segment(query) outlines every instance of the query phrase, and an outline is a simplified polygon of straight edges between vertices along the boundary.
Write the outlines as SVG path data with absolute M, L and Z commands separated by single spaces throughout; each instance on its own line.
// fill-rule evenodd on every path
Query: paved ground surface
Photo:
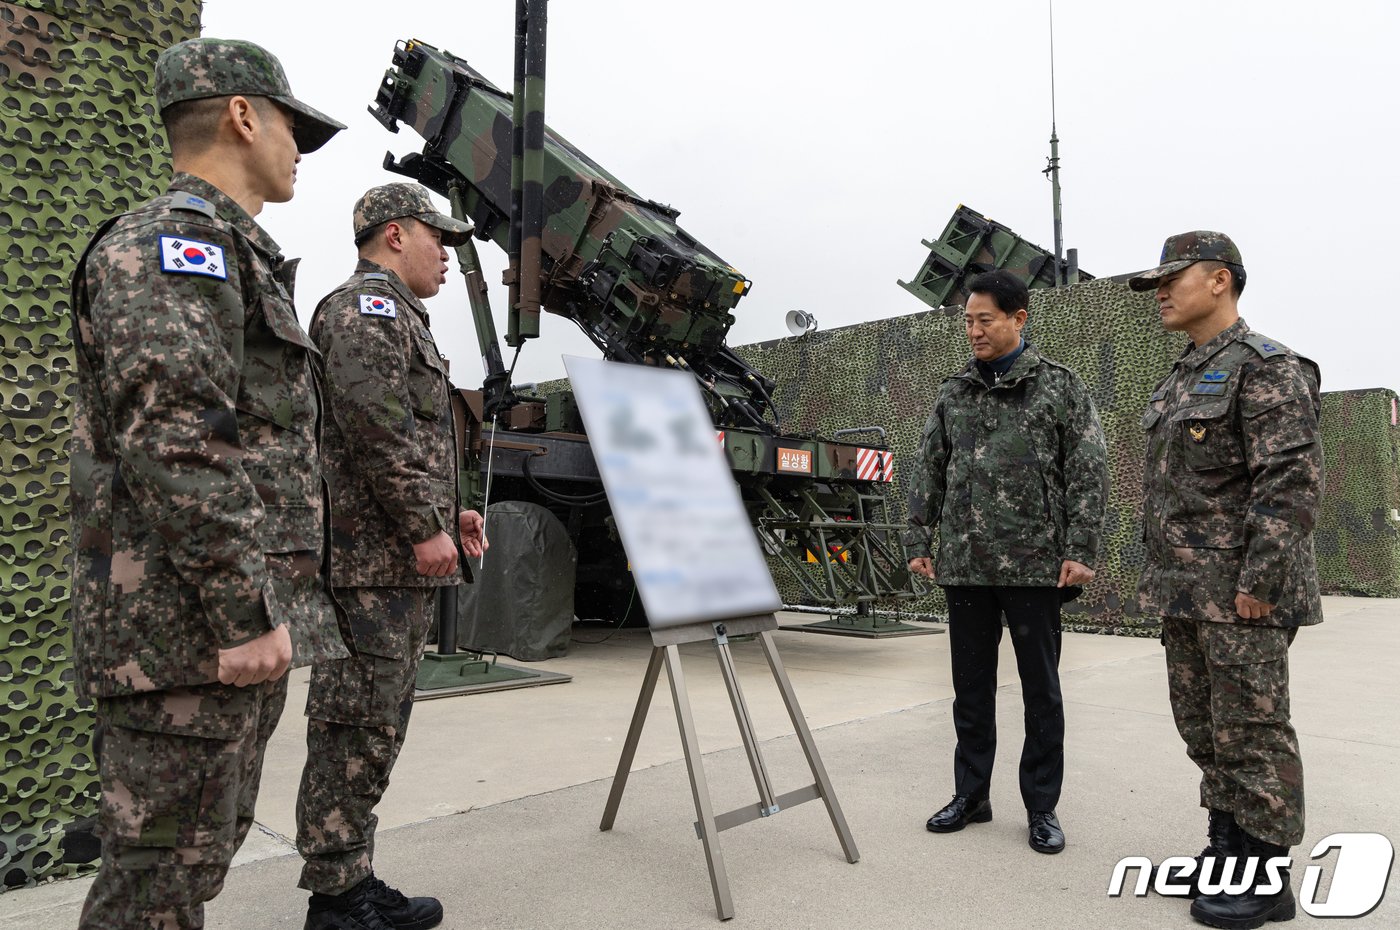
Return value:
M 1001 732 L 992 822 L 949 835 L 930 835 L 922 824 L 950 796 L 953 731 L 946 635 L 870 641 L 783 631 L 776 640 L 861 852 L 858 864 L 846 863 L 822 805 L 811 802 L 721 834 L 737 915 L 730 925 L 760 928 L 908 928 L 952 923 L 962 928 L 1193 927 L 1184 900 L 1106 896 L 1113 865 L 1123 856 L 1193 853 L 1202 846 L 1205 816 L 1197 806 L 1197 778 L 1170 720 L 1161 650 L 1155 640 L 1067 634 L 1062 667 L 1068 721 L 1066 786 L 1059 810 L 1070 847 L 1053 858 L 1029 850 L 1014 776 L 1020 743 L 1020 697 L 1009 642 L 1002 651 Z M 447 928 L 707 928 L 717 924 L 669 693 L 660 686 L 614 831 L 601 834 L 598 824 L 648 655 L 649 639 L 627 631 L 599 644 L 576 642 L 568 656 L 539 666 L 575 676 L 569 684 L 419 703 L 408 742 L 381 810 L 376 870 L 394 885 L 444 899 Z M 1302 631 L 1292 651 L 1294 714 L 1308 778 L 1308 848 L 1334 831 L 1378 832 L 1400 841 L 1400 815 L 1393 798 L 1400 775 L 1400 601 L 1327 598 L 1327 623 Z M 305 671 L 295 674 L 288 714 L 273 741 L 259 805 L 260 831 L 246 843 L 221 895 L 207 909 L 210 930 L 301 927 L 306 895 L 295 888 L 300 862 L 291 845 L 295 792 L 303 757 Z M 685 671 L 717 811 L 757 800 L 711 647 L 683 646 Z M 747 700 L 779 793 L 811 782 L 757 643 L 733 647 Z M 74 928 L 88 881 L 74 879 L 0 895 L 0 926 L 17 930 Z M 1400 927 L 1400 891 L 1366 917 L 1346 925 Z M 1330 872 L 1337 854 L 1319 860 Z M 1297 925 L 1315 922 L 1300 910 Z

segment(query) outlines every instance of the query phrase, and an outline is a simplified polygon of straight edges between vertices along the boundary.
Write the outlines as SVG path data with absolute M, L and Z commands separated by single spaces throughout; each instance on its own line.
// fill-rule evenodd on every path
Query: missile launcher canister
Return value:
M 993 270 L 1006 270 L 1022 280 L 1031 290 L 1056 287 L 1056 266 L 1054 254 L 1022 237 L 1009 228 L 961 204 L 951 217 L 939 239 L 921 243 L 930 253 L 911 282 L 899 281 L 899 285 L 932 308 L 963 305 L 968 298 L 967 284 L 978 274 Z M 1077 260 L 1061 270 L 1071 283 L 1093 280 L 1094 276 L 1077 268 Z
M 749 291 L 749 280 L 677 225 L 677 210 L 641 197 L 557 133 L 544 128 L 543 208 L 540 298 L 545 309 L 576 321 L 609 359 L 694 370 L 700 376 L 718 423 L 761 427 L 773 385 L 733 355 L 724 343 L 737 302 Z M 464 61 L 420 41 L 399 43 L 371 111 L 391 131 L 406 123 L 426 141 L 422 152 L 385 165 L 448 197 L 457 186 L 465 216 L 476 226 L 476 235 L 508 250 L 511 207 L 513 100 Z M 509 344 L 521 344 L 513 324 Z

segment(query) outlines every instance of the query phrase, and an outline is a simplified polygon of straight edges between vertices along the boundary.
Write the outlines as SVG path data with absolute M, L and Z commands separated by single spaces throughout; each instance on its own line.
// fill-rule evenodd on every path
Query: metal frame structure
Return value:
M 599 828 L 606 832 L 613 827 L 663 663 L 667 670 L 698 821 L 693 825 L 703 845 L 718 917 L 726 921 L 734 916 L 734 905 L 718 839 L 720 832 L 818 798 L 824 802 L 848 863 L 857 863 L 859 853 L 771 635 L 779 626 L 774 614 L 717 622 L 709 622 L 652 630 L 653 649 Z M 722 677 L 728 692 L 758 794 L 758 802 L 716 815 L 709 793 L 697 734 L 680 661 L 679 644 L 708 641 L 714 643 Z M 730 649 L 730 636 L 757 635 L 814 779 L 813 783 L 782 794 L 775 793 L 739 682 Z

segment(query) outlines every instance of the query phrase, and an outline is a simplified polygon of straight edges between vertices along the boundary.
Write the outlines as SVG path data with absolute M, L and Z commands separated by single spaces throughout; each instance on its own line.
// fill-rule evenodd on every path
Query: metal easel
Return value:
M 600 826 L 602 832 L 612 829 L 663 663 L 668 674 L 698 820 L 694 825 L 704 849 L 718 915 L 723 921 L 734 917 L 734 907 L 718 838 L 720 832 L 818 798 L 824 802 L 848 863 L 858 862 L 859 853 L 773 641 L 772 632 L 778 628 L 776 616 L 769 614 L 722 621 L 689 624 L 651 630 L 653 649 Z M 758 802 L 715 815 L 706 782 L 696 730 L 681 668 L 679 647 L 682 643 L 713 642 L 757 790 Z M 756 633 L 814 778 L 814 783 L 782 794 L 775 793 L 737 677 L 728 637 Z

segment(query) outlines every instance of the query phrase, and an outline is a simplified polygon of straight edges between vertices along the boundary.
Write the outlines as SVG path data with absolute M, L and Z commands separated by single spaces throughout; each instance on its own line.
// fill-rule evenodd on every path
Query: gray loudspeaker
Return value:
M 812 314 L 799 310 L 793 310 L 786 313 L 785 322 L 790 333 L 794 336 L 799 336 L 816 330 L 818 326 L 818 321 Z

